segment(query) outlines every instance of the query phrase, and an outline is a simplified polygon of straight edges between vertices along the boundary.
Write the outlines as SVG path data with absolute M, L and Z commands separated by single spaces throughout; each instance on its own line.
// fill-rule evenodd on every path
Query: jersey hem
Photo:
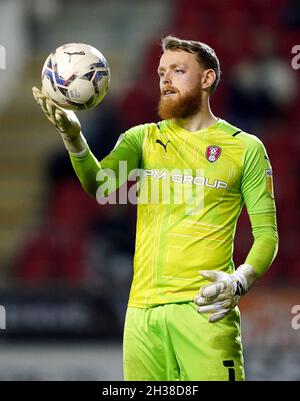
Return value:
M 174 303 L 181 303 L 194 302 L 195 295 L 190 297 L 186 297 L 181 299 L 175 299 L 163 301 L 160 300 L 154 301 L 150 304 L 148 304 L 136 302 L 129 301 L 127 306 L 130 307 L 145 309 L 151 308 L 156 306 Z

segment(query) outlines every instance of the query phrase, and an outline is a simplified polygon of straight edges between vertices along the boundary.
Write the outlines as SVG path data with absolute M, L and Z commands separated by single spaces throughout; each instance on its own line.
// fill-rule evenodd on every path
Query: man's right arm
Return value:
M 100 170 L 107 171 L 112 170 L 117 180 L 116 187 L 122 185 L 129 176 L 131 171 L 139 168 L 142 154 L 143 126 L 134 127 L 120 137 L 115 147 L 104 159 L 99 162 L 92 153 L 81 131 L 80 123 L 74 112 L 60 108 L 39 89 L 33 87 L 33 94 L 35 99 L 42 109 L 49 121 L 54 124 L 60 133 L 66 148 L 69 153 L 73 167 L 83 187 L 91 196 L 96 197 L 97 189 L 99 185 L 97 181 L 97 175 Z M 120 160 L 126 162 L 127 174 L 120 174 L 119 165 Z
M 139 168 L 141 164 L 143 132 L 143 126 L 138 126 L 132 128 L 121 135 L 114 149 L 105 157 L 100 161 L 98 161 L 89 148 L 88 145 L 86 150 L 80 153 L 69 152 L 70 158 L 74 169 L 84 189 L 95 198 L 98 187 L 105 179 L 110 176 L 110 171 L 116 179 L 115 186 L 117 189 L 125 182 L 133 171 Z M 97 180 L 97 175 L 101 169 L 103 173 Z

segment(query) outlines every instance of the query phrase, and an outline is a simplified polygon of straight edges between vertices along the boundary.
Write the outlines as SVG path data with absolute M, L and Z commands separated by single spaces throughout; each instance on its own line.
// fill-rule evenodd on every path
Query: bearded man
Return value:
M 81 131 L 79 122 L 74 113 L 60 109 L 37 88 L 33 88 L 34 96 L 51 122 L 59 129 L 76 173 L 85 190 L 96 198 L 100 185 L 99 174 L 116 177 L 118 187 L 124 182 L 119 171 L 119 161 L 127 162 L 126 180 L 133 170 L 143 171 L 138 192 L 136 245 L 134 259 L 134 272 L 126 316 L 123 347 L 125 380 L 245 380 L 238 301 L 268 269 L 277 253 L 278 238 L 271 166 L 264 146 L 258 138 L 245 132 L 213 114 L 210 107 L 210 97 L 216 89 L 220 79 L 220 64 L 214 50 L 204 43 L 167 36 L 162 41 L 162 53 L 158 68 L 159 83 L 161 93 L 158 108 L 161 121 L 133 127 L 121 135 L 114 149 L 100 162 L 94 157 Z M 236 224 L 244 204 L 251 222 L 254 242 L 243 264 L 236 269 L 233 260 L 233 244 Z M 189 196 L 179 197 L 185 191 Z

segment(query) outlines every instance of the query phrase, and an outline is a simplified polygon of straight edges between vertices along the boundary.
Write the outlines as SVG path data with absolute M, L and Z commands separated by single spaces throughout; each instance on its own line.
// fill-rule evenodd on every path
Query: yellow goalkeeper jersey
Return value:
M 271 165 L 262 142 L 255 136 L 245 133 L 220 118 L 215 125 L 195 132 L 189 132 L 171 120 L 141 125 L 130 129 L 121 136 L 112 152 L 99 163 L 102 169 L 112 169 L 117 173 L 120 160 L 126 160 L 128 171 L 137 168 L 141 169 L 139 175 L 136 239 L 133 280 L 129 300 L 129 306 L 145 308 L 160 304 L 189 301 L 193 300 L 201 285 L 207 284 L 199 274 L 199 270 L 221 270 L 231 273 L 234 269 L 233 256 L 233 243 L 237 220 L 245 202 L 249 215 L 254 214 L 275 212 Z
M 230 273 L 234 268 L 232 257 L 234 236 L 237 220 L 245 201 L 249 214 L 275 211 L 275 207 L 272 186 L 272 170 L 264 147 L 258 138 L 243 132 L 220 118 L 216 124 L 205 129 L 194 132 L 190 132 L 179 126 L 172 119 L 155 124 L 147 124 L 132 128 L 123 135 L 112 153 L 101 162 L 101 168 L 112 167 L 111 159 L 119 160 L 124 151 L 128 161 L 127 148 L 136 153 L 136 161 L 129 168 L 142 168 L 138 200 L 134 273 L 128 306 L 149 307 L 157 304 L 193 300 L 202 282 L 198 271 L 207 269 L 222 270 Z

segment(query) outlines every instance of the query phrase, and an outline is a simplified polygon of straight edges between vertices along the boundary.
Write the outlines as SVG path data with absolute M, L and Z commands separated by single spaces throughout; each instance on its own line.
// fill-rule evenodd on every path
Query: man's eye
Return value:
M 178 73 L 184 73 L 184 70 L 180 69 L 176 69 L 175 72 Z

